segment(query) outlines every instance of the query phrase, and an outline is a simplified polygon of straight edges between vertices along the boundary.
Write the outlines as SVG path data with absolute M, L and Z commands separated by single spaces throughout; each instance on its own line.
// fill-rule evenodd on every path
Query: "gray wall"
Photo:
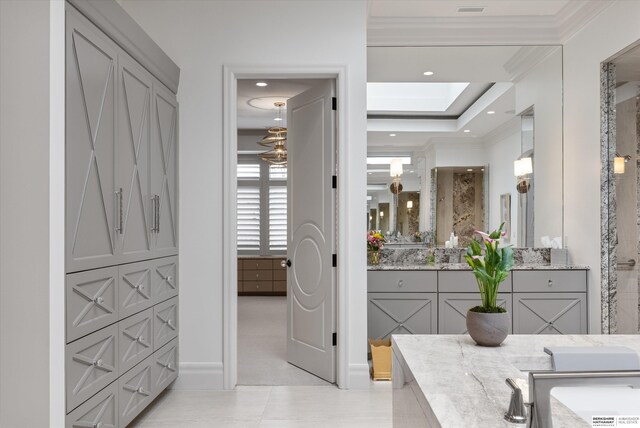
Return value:
M 1 0 L 0 5 L 0 377 L 0 427 L 49 427 L 49 149 L 49 1 Z

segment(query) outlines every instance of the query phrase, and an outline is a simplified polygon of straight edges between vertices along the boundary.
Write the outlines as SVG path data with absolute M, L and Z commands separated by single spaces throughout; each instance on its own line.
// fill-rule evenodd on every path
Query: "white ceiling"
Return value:
M 369 17 L 451 17 L 475 15 L 496 17 L 497 16 L 527 16 L 556 15 L 569 4 L 571 0 L 535 0 L 531 1 L 521 0 L 484 0 L 480 1 L 472 0 L 369 0 Z M 458 12 L 458 7 L 479 7 L 485 7 L 481 13 L 469 12 Z

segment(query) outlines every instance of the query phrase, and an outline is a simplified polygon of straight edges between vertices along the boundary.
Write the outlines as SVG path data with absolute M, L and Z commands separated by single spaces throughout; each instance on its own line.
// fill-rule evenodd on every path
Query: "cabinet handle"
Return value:
M 398 283 L 398 287 L 403 287 L 403 280 L 399 280 Z
M 123 232 L 123 190 L 124 189 L 120 188 L 115 192 L 116 198 L 118 218 L 118 226 L 115 230 L 120 234 L 124 233 Z
M 156 209 L 155 213 L 156 217 L 155 223 L 156 221 L 156 233 L 160 233 L 160 221 L 159 223 L 160 217 L 160 210 L 159 212 L 160 206 L 160 197 L 159 195 L 155 195 L 156 201 Z
M 548 280 L 548 287 L 552 287 L 553 286 L 553 282 L 552 280 Z

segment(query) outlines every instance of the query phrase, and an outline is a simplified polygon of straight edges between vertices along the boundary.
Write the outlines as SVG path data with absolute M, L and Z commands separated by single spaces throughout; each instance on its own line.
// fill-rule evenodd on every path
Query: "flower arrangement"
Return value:
M 379 252 L 383 247 L 386 241 L 384 235 L 380 231 L 370 230 L 367 235 L 367 247 L 368 251 L 375 252 Z
M 500 239 L 506 235 L 503 231 L 504 223 L 502 223 L 498 229 L 490 233 L 475 231 L 483 240 L 480 242 L 474 239 L 466 249 L 465 259 L 471 268 L 477 281 L 483 305 L 472 308 L 471 311 L 475 312 L 490 313 L 498 313 L 507 312 L 504 308 L 498 307 L 496 303 L 499 287 L 502 282 L 506 280 L 513 265 L 513 250 L 511 246 L 500 247 Z

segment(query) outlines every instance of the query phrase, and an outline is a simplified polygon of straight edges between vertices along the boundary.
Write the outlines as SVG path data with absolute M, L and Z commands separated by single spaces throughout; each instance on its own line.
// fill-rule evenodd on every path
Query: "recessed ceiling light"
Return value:
M 473 169 L 469 168 L 465 171 L 469 172 L 473 172 Z
M 469 129 L 466 129 L 462 132 L 467 133 L 471 132 L 470 131 Z
M 261 87 L 265 87 L 269 85 L 265 82 L 258 82 L 257 81 L 256 86 Z
M 431 71 L 425 71 L 423 74 L 423 75 L 427 76 L 431 76 L 435 73 Z
M 495 114 L 495 111 L 489 110 L 491 111 L 487 111 L 487 114 L 491 115 Z
M 390 137 L 394 137 L 397 135 L 394 133 L 389 134 Z

